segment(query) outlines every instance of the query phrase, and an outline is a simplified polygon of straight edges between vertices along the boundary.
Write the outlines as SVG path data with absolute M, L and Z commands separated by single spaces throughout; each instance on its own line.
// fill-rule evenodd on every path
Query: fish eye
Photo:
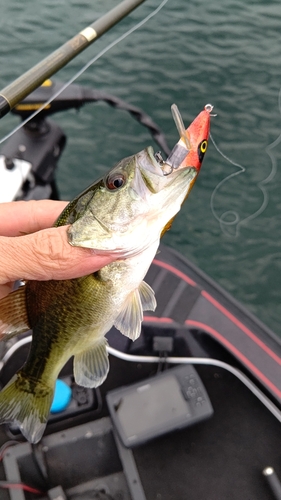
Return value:
M 119 189 L 125 185 L 126 179 L 123 173 L 119 172 L 116 172 L 109 174 L 105 181 L 106 187 L 111 191 Z
M 199 145 L 198 148 L 198 153 L 199 161 L 202 162 L 206 151 L 207 150 L 208 142 L 207 140 L 203 140 Z

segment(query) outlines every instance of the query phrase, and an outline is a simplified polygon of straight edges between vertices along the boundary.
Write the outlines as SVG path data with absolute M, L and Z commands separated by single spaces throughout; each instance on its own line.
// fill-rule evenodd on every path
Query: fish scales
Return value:
M 156 304 L 153 290 L 143 280 L 156 253 L 161 236 L 168 230 L 195 182 L 202 163 L 208 140 L 211 108 L 208 104 L 185 132 L 179 119 L 181 139 L 165 162 L 158 153 L 155 157 L 151 147 L 119 162 L 106 176 L 95 183 L 69 203 L 54 225 L 59 226 L 65 225 L 70 245 L 90 248 L 97 253 L 115 255 L 116 260 L 98 271 L 87 276 L 69 280 L 29 281 L 22 287 L 0 301 L 0 334 L 7 339 L 32 327 L 33 337 L 30 352 L 23 368 L 16 373 L 0 393 L 0 423 L 12 421 L 16 423 L 25 437 L 31 442 L 36 443 L 41 439 L 48 419 L 56 379 L 69 357 L 74 356 L 74 376 L 76 383 L 86 387 L 98 387 L 105 379 L 109 369 L 106 334 L 113 325 L 130 339 L 135 340 L 140 334 L 144 310 L 155 310 Z

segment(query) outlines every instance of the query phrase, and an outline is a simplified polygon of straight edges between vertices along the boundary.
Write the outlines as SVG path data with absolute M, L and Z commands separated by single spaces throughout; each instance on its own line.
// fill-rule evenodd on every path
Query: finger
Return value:
M 12 291 L 13 287 L 13 283 L 8 283 L 4 285 L 0 285 L 0 299 L 5 296 Z
M 31 200 L 29 201 L 19 201 L 0 204 L 0 234 L 4 236 L 18 236 L 22 233 L 32 233 L 52 226 L 59 215 L 67 204 L 65 201 L 41 200 Z
M 89 274 L 96 271 L 114 260 L 111 256 L 101 255 L 96 255 L 93 250 L 82 248 L 73 247 L 68 243 L 67 236 L 67 225 L 62 227 L 46 229 L 29 235 L 14 238 L 0 237 L 0 284 L 4 284 L 19 279 L 46 280 L 55 279 L 57 280 L 74 278 Z

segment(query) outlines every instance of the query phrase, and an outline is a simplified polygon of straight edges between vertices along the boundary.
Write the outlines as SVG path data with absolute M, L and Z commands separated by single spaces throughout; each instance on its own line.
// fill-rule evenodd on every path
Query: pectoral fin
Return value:
M 107 376 L 109 370 L 109 366 L 108 355 L 106 350 L 107 342 L 105 338 L 103 338 L 100 344 L 96 345 L 91 349 L 86 350 L 79 354 L 76 354 L 74 358 L 74 375 L 76 383 L 84 387 L 93 388 L 97 387 L 103 383 Z
M 21 285 L 17 290 L 12 292 L 8 295 L 0 300 L 0 338 L 1 340 L 10 338 L 16 335 L 24 332 L 30 329 L 26 308 L 26 287 Z
M 156 300 L 153 291 L 149 285 L 143 281 L 140 285 L 138 289 L 134 290 L 128 297 L 121 311 L 115 320 L 114 325 L 122 334 L 134 341 L 138 338 L 141 332 L 141 325 L 143 318 L 143 310 L 154 310 L 156 306 Z
M 154 292 L 152 288 L 144 281 L 142 281 L 140 285 L 138 290 L 139 290 L 140 297 L 143 311 L 150 310 L 154 311 L 156 307 L 157 303 L 156 301 Z

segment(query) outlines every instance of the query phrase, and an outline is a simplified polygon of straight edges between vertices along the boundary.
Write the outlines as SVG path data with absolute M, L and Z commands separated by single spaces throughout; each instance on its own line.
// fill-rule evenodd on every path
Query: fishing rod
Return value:
M 64 66 L 86 48 L 99 38 L 111 28 L 125 17 L 146 0 L 124 0 L 99 19 L 85 28 L 64 44 L 13 82 L 0 91 L 0 118 L 4 117 L 14 106 Z

